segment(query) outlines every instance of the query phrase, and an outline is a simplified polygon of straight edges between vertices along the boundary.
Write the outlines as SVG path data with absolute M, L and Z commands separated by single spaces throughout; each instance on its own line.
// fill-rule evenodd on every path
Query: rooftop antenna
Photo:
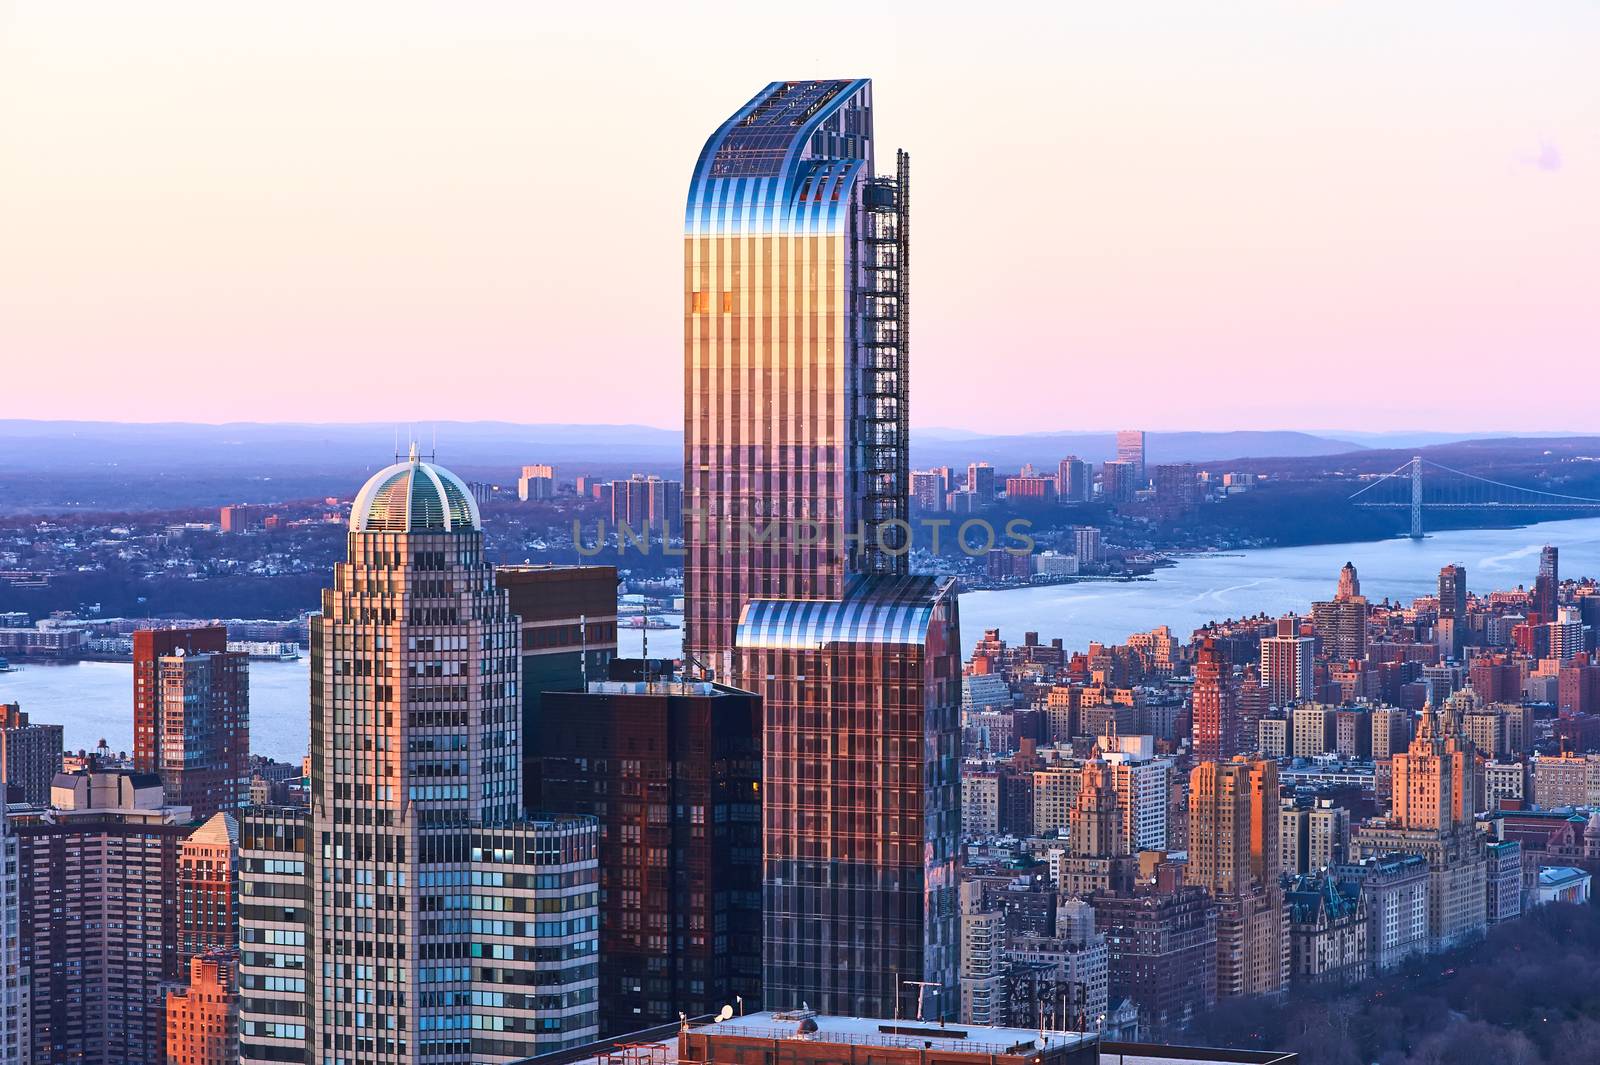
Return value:
M 437 424 L 435 423 L 432 428 L 432 442 L 430 456 L 430 462 L 436 461 L 437 455 Z
M 905 981 L 905 986 L 914 986 L 918 988 L 917 1009 L 917 1015 L 916 1019 L 920 1022 L 924 1020 L 924 999 L 927 989 L 932 988 L 937 996 L 940 987 L 939 983 L 928 981 L 917 981 Z

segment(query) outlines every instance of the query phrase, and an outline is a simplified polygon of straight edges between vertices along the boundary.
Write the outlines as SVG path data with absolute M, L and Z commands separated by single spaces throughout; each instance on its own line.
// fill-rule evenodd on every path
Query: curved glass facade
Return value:
M 902 152 L 895 179 L 873 177 L 871 82 L 862 80 L 773 82 L 723 124 L 702 149 L 687 200 L 684 249 L 686 652 L 722 677 L 731 676 L 736 625 L 743 605 L 753 598 L 825 599 L 841 597 L 849 572 L 903 573 L 908 470 L 905 349 L 908 161 Z

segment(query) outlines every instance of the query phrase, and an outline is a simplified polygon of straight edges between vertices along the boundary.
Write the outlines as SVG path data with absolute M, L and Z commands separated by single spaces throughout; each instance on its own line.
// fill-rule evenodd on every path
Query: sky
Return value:
M 1600 300 L 1600 4 L 1593 0 L 1317 0 L 933 4 L 459 3 L 0 0 L 0 418 L 398 422 L 465 419 L 682 425 L 682 209 L 692 166 L 707 135 L 771 79 L 871 76 L 881 160 L 906 147 L 913 163 L 913 424 L 1008 432 L 1106 429 L 1599 430 Z

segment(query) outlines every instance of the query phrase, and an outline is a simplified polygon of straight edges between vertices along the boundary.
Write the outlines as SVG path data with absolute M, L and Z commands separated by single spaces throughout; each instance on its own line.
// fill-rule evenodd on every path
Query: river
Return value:
M 963 649 L 968 649 L 985 628 L 1000 628 L 1007 641 L 1020 642 L 1025 631 L 1037 630 L 1042 641 L 1061 636 L 1069 648 L 1081 649 L 1091 641 L 1122 642 L 1129 634 L 1167 624 L 1181 641 L 1206 621 L 1258 613 L 1307 612 L 1312 601 L 1332 597 L 1340 567 L 1349 560 L 1358 568 L 1363 593 L 1372 599 L 1406 600 L 1436 591 L 1438 569 L 1454 562 L 1466 567 L 1469 587 L 1477 593 L 1532 584 L 1542 544 L 1559 546 L 1562 573 L 1568 576 L 1600 575 L 1600 517 L 1511 529 L 1446 531 L 1420 541 L 1402 540 L 1255 550 L 1222 556 L 1186 558 L 1147 581 L 1084 583 L 968 593 L 961 598 Z M 0 702 L 19 701 L 36 721 L 63 723 L 68 749 L 91 748 L 103 737 L 115 751 L 131 746 L 131 663 L 86 662 L 66 665 L 20 664 L 15 672 L 0 674 Z M 251 662 L 252 749 L 281 760 L 296 761 L 305 753 L 309 733 L 308 658 L 296 662 Z M 649 650 L 653 656 L 676 656 L 682 644 L 679 629 L 649 631 Z M 620 654 L 637 657 L 643 645 L 640 630 L 622 629 L 619 636 Z

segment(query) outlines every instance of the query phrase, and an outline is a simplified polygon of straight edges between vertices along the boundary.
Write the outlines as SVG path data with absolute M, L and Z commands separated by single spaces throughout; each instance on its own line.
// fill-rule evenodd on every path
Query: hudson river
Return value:
M 1546 523 L 1523 529 L 1449 531 L 1418 542 L 1403 540 L 1256 550 L 1226 556 L 1185 558 L 1146 581 L 1085 583 L 969 593 L 960 598 L 963 652 L 987 628 L 1000 628 L 1007 641 L 1021 643 L 1024 631 L 1037 630 L 1043 642 L 1061 636 L 1069 648 L 1083 648 L 1089 641 L 1120 642 L 1131 633 L 1167 624 L 1181 641 L 1206 621 L 1258 613 L 1308 612 L 1311 601 L 1332 597 L 1339 569 L 1347 559 L 1356 564 L 1365 596 L 1403 600 L 1435 592 L 1438 569 L 1453 562 L 1466 566 L 1470 589 L 1479 592 L 1532 584 L 1542 544 L 1558 546 L 1563 576 L 1600 576 L 1600 518 Z M 115 751 L 131 746 L 131 664 L 91 662 L 66 665 L 19 664 L 16 672 L 0 674 L 0 702 L 18 701 L 38 721 L 63 723 L 68 749 L 90 748 L 104 737 Z M 308 657 L 295 662 L 251 662 L 252 746 L 256 752 L 295 762 L 305 753 L 309 734 Z M 678 630 L 651 630 L 649 641 L 652 656 L 676 656 L 681 640 Z M 620 637 L 622 655 L 640 654 L 641 632 L 624 629 Z

